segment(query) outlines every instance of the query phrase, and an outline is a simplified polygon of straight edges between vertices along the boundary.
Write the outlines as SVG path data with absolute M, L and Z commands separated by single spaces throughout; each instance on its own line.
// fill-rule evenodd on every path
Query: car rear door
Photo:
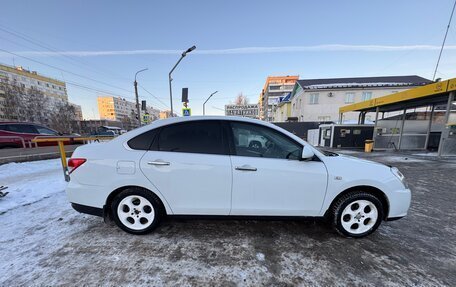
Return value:
M 319 213 L 325 196 L 327 184 L 327 173 L 324 163 L 318 160 L 310 161 L 300 161 L 303 146 L 279 131 L 262 125 L 233 121 L 230 125 L 232 150 L 233 182 L 231 215 L 259 215 L 282 216 L 314 216 Z M 266 142 L 259 147 L 250 143 L 260 137 L 266 138 Z
M 17 123 L 18 124 L 10 123 L 12 124 L 7 124 L 6 128 L 7 130 L 8 131 L 12 133 L 12 136 L 17 136 L 22 138 L 25 142 L 26 146 L 30 145 L 30 141 L 38 135 L 38 132 L 33 125 L 29 124 Z M 20 141 L 18 138 L 17 142 L 19 143 Z
M 220 121 L 212 120 L 203 120 L 199 121 L 191 121 L 169 125 L 161 128 L 151 147 L 141 159 L 140 166 L 144 174 L 166 199 L 175 214 L 228 215 L 231 207 L 231 193 L 232 175 L 231 164 L 225 137 Z

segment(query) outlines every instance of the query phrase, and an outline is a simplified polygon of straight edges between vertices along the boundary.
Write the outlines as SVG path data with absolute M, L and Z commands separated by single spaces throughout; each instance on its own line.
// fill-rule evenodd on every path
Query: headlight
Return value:
M 405 188 L 408 188 L 408 185 L 403 174 L 395 167 L 393 167 L 392 166 L 391 171 L 403 184 Z

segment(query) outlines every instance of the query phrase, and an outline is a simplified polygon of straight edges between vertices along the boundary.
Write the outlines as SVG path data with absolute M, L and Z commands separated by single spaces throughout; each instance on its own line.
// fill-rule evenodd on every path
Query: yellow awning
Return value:
M 373 99 L 357 103 L 344 106 L 339 108 L 339 113 L 343 113 L 355 111 L 361 111 L 392 104 L 408 101 L 415 99 L 419 99 L 456 90 L 456 78 L 453 79 L 442 81 L 396 93 Z

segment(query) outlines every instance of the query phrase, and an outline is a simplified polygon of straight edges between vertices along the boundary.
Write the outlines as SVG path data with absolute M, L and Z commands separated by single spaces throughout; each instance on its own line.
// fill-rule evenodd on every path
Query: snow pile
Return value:
M 58 192 L 62 192 L 65 188 L 66 184 L 63 175 L 60 159 L 47 160 L 21 163 L 11 163 L 0 166 L 0 186 L 8 186 L 7 192 L 10 193 L 6 196 L 0 199 L 0 214 L 17 207 L 33 203 Z

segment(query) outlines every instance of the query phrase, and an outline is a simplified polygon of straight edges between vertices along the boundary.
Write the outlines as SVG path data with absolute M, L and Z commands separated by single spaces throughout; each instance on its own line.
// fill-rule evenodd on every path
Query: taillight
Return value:
M 76 169 L 87 161 L 86 159 L 80 158 L 70 158 L 68 162 L 69 172 L 70 174 Z

